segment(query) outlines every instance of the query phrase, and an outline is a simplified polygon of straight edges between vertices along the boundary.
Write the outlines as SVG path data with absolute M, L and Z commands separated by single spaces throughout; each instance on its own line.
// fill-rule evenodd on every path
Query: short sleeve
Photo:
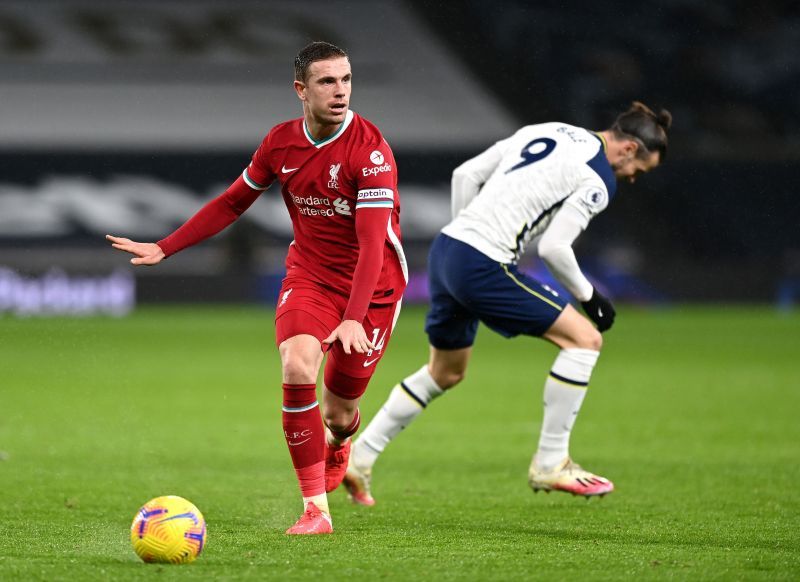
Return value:
M 397 174 L 396 165 L 392 151 L 384 139 L 379 142 L 374 142 L 358 150 L 353 160 L 353 166 L 356 176 L 356 182 L 357 196 L 356 209 L 369 208 L 393 208 L 395 204 L 395 197 L 397 182 Z
M 391 149 L 385 139 L 378 142 L 374 142 L 359 149 L 356 153 L 352 163 L 356 174 L 356 181 L 357 189 L 386 188 L 395 189 L 397 182 L 397 172 L 395 160 Z
M 275 179 L 275 175 L 271 168 L 270 161 L 270 133 L 264 139 L 259 147 L 253 155 L 250 163 L 244 171 L 242 175 L 248 186 L 256 190 L 266 190 L 272 183 Z

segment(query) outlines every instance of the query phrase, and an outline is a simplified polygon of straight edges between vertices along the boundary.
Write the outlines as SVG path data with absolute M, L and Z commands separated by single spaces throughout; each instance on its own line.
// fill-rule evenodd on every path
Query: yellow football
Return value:
M 205 519 L 197 507 L 187 500 L 178 496 L 169 495 L 155 498 L 147 502 L 137 513 L 131 526 L 131 543 L 134 551 L 145 562 L 169 563 L 178 564 L 192 562 L 201 552 L 205 544 L 207 531 Z

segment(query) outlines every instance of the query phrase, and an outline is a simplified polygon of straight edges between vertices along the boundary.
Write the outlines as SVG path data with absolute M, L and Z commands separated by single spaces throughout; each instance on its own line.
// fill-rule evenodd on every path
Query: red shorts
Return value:
M 284 341 L 297 335 L 306 334 L 314 336 L 321 342 L 341 323 L 349 298 L 307 279 L 288 276 L 283 282 L 276 310 L 276 342 L 279 346 Z M 376 347 L 372 350 L 361 354 L 351 350 L 351 354 L 346 354 L 340 342 L 336 342 L 330 347 L 324 373 L 325 386 L 336 395 L 346 399 L 354 399 L 362 396 L 372 375 L 387 346 L 400 311 L 400 301 L 384 305 L 370 305 L 362 323 L 368 337 Z

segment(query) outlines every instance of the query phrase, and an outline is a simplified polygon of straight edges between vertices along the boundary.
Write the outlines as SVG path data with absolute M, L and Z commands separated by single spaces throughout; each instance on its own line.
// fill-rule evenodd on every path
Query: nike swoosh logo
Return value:
M 311 438 L 309 438 L 302 441 L 295 442 L 287 441 L 289 446 L 298 446 L 311 440 Z
M 290 173 L 300 168 L 286 168 L 285 165 L 283 165 L 281 171 L 282 173 L 287 174 L 285 173 Z
M 376 358 L 372 360 L 368 360 L 363 363 L 363 367 L 367 367 L 373 364 L 381 358 Z

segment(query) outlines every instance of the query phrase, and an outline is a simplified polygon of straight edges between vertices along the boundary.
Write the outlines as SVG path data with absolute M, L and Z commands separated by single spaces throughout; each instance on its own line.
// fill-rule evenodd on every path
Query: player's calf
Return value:
M 326 432 L 325 473 L 325 484 L 326 492 L 330 492 L 336 489 L 341 483 L 345 475 L 347 469 L 351 446 L 351 441 L 350 437 L 357 431 L 360 425 L 360 414 L 357 408 L 354 417 L 349 425 L 339 430 L 329 427 Z
M 350 455 L 351 445 L 351 440 L 348 438 L 342 445 L 336 446 L 327 443 L 325 458 L 325 486 L 326 492 L 330 492 L 334 490 L 341 484 L 346 472 Z

